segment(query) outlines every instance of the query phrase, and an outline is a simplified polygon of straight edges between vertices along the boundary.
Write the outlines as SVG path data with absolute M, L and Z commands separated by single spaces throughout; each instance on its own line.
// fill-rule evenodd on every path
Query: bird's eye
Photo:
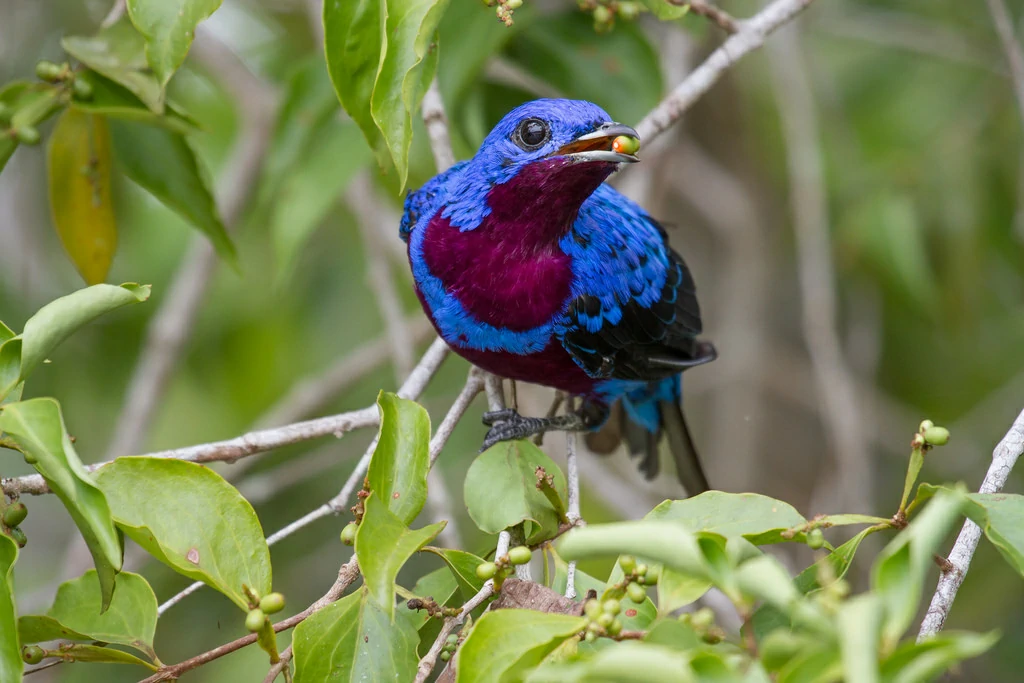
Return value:
M 534 118 L 528 118 L 521 122 L 513 135 L 513 142 L 525 151 L 532 151 L 538 149 L 550 139 L 550 129 L 547 123 L 540 119 Z

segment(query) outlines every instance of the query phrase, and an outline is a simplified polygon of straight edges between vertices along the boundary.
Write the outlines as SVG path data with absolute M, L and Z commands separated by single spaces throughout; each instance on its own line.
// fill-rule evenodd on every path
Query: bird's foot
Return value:
M 516 418 L 521 418 L 515 409 L 503 409 L 500 410 L 485 412 L 482 417 L 483 425 L 490 426 Z
M 566 430 L 579 431 L 588 427 L 583 419 L 576 413 L 554 417 L 523 417 L 514 410 L 509 409 L 484 413 L 483 420 L 484 424 L 491 427 L 484 439 L 481 452 L 500 442 L 525 438 L 552 430 Z

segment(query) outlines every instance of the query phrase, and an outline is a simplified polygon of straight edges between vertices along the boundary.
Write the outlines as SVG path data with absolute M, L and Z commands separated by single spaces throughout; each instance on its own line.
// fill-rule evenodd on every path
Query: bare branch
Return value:
M 566 515 L 570 525 L 576 526 L 580 521 L 580 484 L 577 454 L 577 433 L 572 431 L 566 431 L 566 438 L 567 478 L 568 498 Z M 575 578 L 576 568 L 576 560 L 569 562 L 567 570 L 567 579 L 565 597 L 572 599 L 576 598 Z M 567 405 L 569 411 L 574 410 L 574 399 L 569 398 Z
M 273 683 L 284 670 L 288 667 L 292 657 L 293 652 L 291 644 L 286 649 L 281 652 L 279 656 L 279 660 L 276 664 L 272 665 L 262 683 Z
M 770 34 L 799 14 L 813 0 L 776 0 L 751 19 L 741 21 L 737 20 L 738 30 L 717 49 L 683 81 L 636 126 L 639 136 L 646 143 L 664 131 L 717 82 L 726 71 L 748 53 L 762 46 Z
M 195 237 L 168 290 L 168 294 L 148 326 L 145 343 L 127 389 L 122 409 L 108 451 L 108 458 L 136 453 L 143 447 L 157 407 L 166 389 L 186 342 L 191 334 L 218 260 L 213 248 L 205 237 Z M 194 55 L 209 66 L 237 103 L 242 122 L 237 145 L 219 188 L 218 205 L 225 224 L 230 228 L 237 222 L 256 183 L 271 136 L 275 98 L 267 85 L 250 71 L 233 52 L 206 31 L 200 31 L 193 47 Z
M 422 99 L 422 117 L 426 126 L 437 169 L 439 173 L 444 171 L 454 164 L 455 160 L 451 145 L 447 118 L 436 77 Z
M 837 330 L 836 294 L 829 233 L 827 197 L 819 146 L 820 137 L 810 82 L 801 52 L 798 28 L 792 27 L 770 49 L 777 105 L 780 115 L 790 175 L 790 202 L 796 240 L 798 275 L 801 293 L 803 331 L 814 372 L 826 428 L 837 465 L 834 482 L 820 488 L 821 496 L 837 496 L 854 509 L 869 509 L 868 469 L 870 461 L 860 434 L 863 427 L 863 412 L 856 399 L 852 377 L 843 354 Z
M 982 533 L 981 529 L 973 522 L 967 519 L 948 557 L 952 570 L 941 574 L 936 589 L 922 623 L 918 637 L 918 642 L 935 635 L 941 630 L 968 570 Z M 1002 490 L 1017 460 L 1024 452 L 1024 410 L 1018 416 L 1007 433 L 994 450 L 991 464 L 980 488 L 979 493 L 996 493 Z
M 704 17 L 710 20 L 728 33 L 734 34 L 739 30 L 736 20 L 730 15 L 716 6 L 703 0 L 669 0 L 670 4 L 681 6 L 688 6 L 693 13 Z

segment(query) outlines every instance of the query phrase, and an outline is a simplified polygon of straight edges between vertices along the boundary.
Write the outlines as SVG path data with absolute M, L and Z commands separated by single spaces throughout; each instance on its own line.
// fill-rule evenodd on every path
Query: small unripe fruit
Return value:
M 919 426 L 918 433 L 922 433 L 935 426 L 932 420 L 926 419 L 921 422 Z
M 615 619 L 613 615 L 605 612 L 599 615 L 596 621 L 597 624 L 606 629 L 608 628 Z
M 80 78 L 76 78 L 72 84 L 72 91 L 75 98 L 86 101 L 91 100 L 93 96 L 93 88 L 88 82 L 83 80 Z
M 24 521 L 28 513 L 26 506 L 21 501 L 10 505 L 3 513 L 2 518 L 5 525 L 9 527 L 17 527 Z
M 627 587 L 627 597 L 633 602 L 638 604 L 643 603 L 646 599 L 646 592 L 644 588 L 638 584 L 634 583 L 630 583 Z
M 644 577 L 644 585 L 652 586 L 657 584 L 660 574 L 660 570 L 656 567 L 650 567 Z
M 459 637 L 458 634 L 453 633 L 448 636 L 446 640 L 447 644 L 452 646 L 457 645 Z
M 823 532 L 818 527 L 808 532 L 806 538 L 806 545 L 813 550 L 821 549 L 825 543 Z
M 358 529 L 358 525 L 354 522 L 351 522 L 343 528 L 340 537 L 341 542 L 346 545 L 350 546 L 354 544 L 356 533 Z
M 523 4 L 523 0 L 506 0 L 505 4 L 508 9 L 513 10 L 520 8 Z
M 285 605 L 285 598 L 281 593 L 275 592 L 263 597 L 260 601 L 259 606 L 262 611 L 267 614 L 272 614 L 282 611 Z
M 622 555 L 619 559 L 619 564 L 622 570 L 626 574 L 631 574 L 636 567 L 636 558 L 630 555 Z
M 618 13 L 623 19 L 632 20 L 638 16 L 640 12 L 640 5 L 634 2 L 621 2 L 618 7 Z
M 584 613 L 589 619 L 594 620 L 603 612 L 602 607 L 600 602 L 594 598 L 586 602 L 584 606 Z
M 30 145 L 38 144 L 40 140 L 40 133 L 35 127 L 26 125 L 15 129 L 15 136 L 20 143 Z
M 617 636 L 622 632 L 623 628 L 622 622 L 616 619 L 607 627 L 607 632 L 612 636 Z
M 695 628 L 702 629 L 710 627 L 714 622 L 714 612 L 709 608 L 705 607 L 694 612 L 691 618 L 691 623 Z
M 45 656 L 45 652 L 41 647 L 34 645 L 30 645 L 22 648 L 22 657 L 25 662 L 29 664 L 37 664 L 41 662 Z
M 645 564 L 640 564 L 636 567 L 635 572 L 637 576 L 644 576 L 647 574 L 649 567 Z
M 451 653 L 448 651 L 442 651 L 440 655 L 441 660 L 446 662 L 450 660 L 451 658 Z
M 607 24 L 611 22 L 612 18 L 612 13 L 608 7 L 601 5 L 594 9 L 593 17 L 596 24 Z
M 515 565 L 522 565 L 527 563 L 530 561 L 532 554 L 529 548 L 525 546 L 518 546 L 511 549 L 508 553 L 508 557 L 510 562 Z
M 257 632 L 261 630 L 266 620 L 266 616 L 262 609 L 256 608 L 248 612 L 245 621 L 245 626 L 248 631 L 253 632 Z
M 640 148 L 640 140 L 631 136 L 622 135 L 615 138 L 612 143 L 612 148 L 614 152 L 631 155 L 636 154 Z
M 58 65 L 48 61 L 41 61 L 36 64 L 36 75 L 41 80 L 49 82 L 56 82 L 61 80 L 63 69 Z
M 603 612 L 608 614 L 615 615 L 619 614 L 621 610 L 621 605 L 619 601 L 614 599 L 610 599 L 603 602 L 602 608 Z
M 585 635 L 584 640 L 589 643 L 591 643 L 595 641 L 597 637 L 596 632 L 588 630 Z
M 493 578 L 496 574 L 498 569 L 496 564 L 492 562 L 486 562 L 477 566 L 476 571 L 476 575 L 482 580 L 487 580 Z
M 18 527 L 10 529 L 10 534 L 11 538 L 15 541 L 20 548 L 24 548 L 27 543 L 27 537 L 22 529 Z
M 924 431 L 922 435 L 926 443 L 936 446 L 941 446 L 947 444 L 950 436 L 949 431 L 945 428 L 937 426 L 934 426 Z

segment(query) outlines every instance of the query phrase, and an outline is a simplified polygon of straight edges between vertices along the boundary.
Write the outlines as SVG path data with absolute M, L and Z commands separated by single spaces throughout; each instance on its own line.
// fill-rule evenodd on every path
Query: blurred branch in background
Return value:
M 149 324 L 146 339 L 127 389 L 124 403 L 108 451 L 108 458 L 136 453 L 144 447 L 158 407 L 193 329 L 218 261 L 211 243 L 203 237 L 195 237 L 186 253 L 160 307 Z M 218 201 L 221 216 L 229 229 L 237 224 L 255 187 L 269 143 L 276 106 L 276 98 L 269 85 L 252 73 L 235 54 L 208 31 L 200 30 L 192 49 L 197 59 L 207 66 L 236 103 L 241 123 L 235 150 L 220 183 Z
M 811 509 L 823 509 L 826 504 L 852 509 L 870 509 L 871 463 L 861 435 L 870 431 L 853 389 L 853 381 L 842 352 L 837 326 L 835 278 L 830 241 L 826 190 L 821 158 L 820 134 L 810 82 L 801 48 L 799 24 L 784 29 L 780 39 L 773 42 L 769 49 L 777 106 L 780 114 L 790 178 L 790 203 L 795 233 L 804 336 L 815 373 L 817 390 L 832 451 L 837 459 L 837 471 L 820 476 Z

